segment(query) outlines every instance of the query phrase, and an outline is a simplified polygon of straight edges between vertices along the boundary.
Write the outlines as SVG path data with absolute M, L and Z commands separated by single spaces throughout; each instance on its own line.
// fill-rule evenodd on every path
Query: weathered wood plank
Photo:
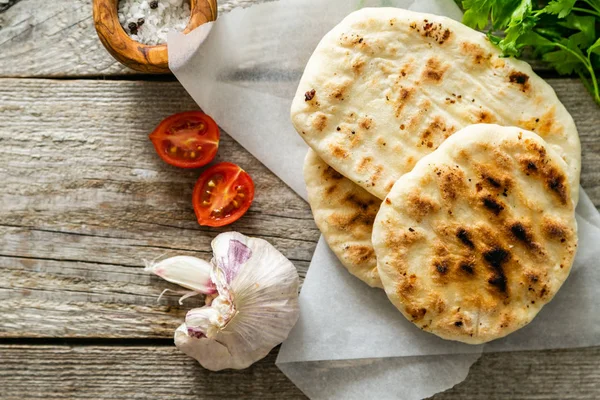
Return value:
M 219 399 L 306 399 L 303 395 L 274 364 L 276 353 L 272 352 L 269 356 L 245 370 L 215 373 L 203 369 L 193 360 L 182 354 L 174 347 L 129 347 L 45 346 L 0 346 L 0 383 L 2 399 L 74 399 L 78 398 L 97 399 Z
M 238 163 L 250 173 L 256 184 L 256 197 L 250 212 L 234 225 L 218 230 L 197 225 L 191 204 L 191 192 L 199 171 L 186 171 L 167 166 L 155 154 L 147 135 L 161 118 L 173 113 L 198 108 L 178 83 L 21 80 L 4 79 L 0 85 L 0 180 L 3 189 L 0 194 L 0 292 L 1 336 L 170 337 L 191 303 L 180 308 L 172 296 L 157 305 L 156 297 L 164 288 L 173 287 L 142 271 L 142 258 L 151 259 L 165 253 L 197 255 L 209 260 L 210 242 L 220 231 L 234 230 L 267 239 L 290 258 L 304 275 L 319 235 L 307 204 L 227 135 L 223 134 L 218 159 Z
M 0 229 L 0 314 L 3 318 L 0 337 L 170 337 L 187 309 L 195 300 L 181 308 L 172 296 L 157 305 L 156 296 L 169 285 L 143 272 L 141 259 L 156 257 L 166 252 L 173 254 L 195 254 L 208 259 L 210 240 L 220 231 L 234 229 L 246 234 L 266 238 L 292 260 L 304 275 L 319 235 L 307 205 L 286 186 L 224 133 L 218 159 L 239 163 L 254 177 L 257 187 L 257 197 L 249 213 L 232 227 L 216 230 L 197 226 L 190 202 L 190 194 L 198 172 L 178 170 L 161 163 L 146 136 L 161 118 L 175 112 L 197 107 L 178 83 L 111 81 L 63 81 L 20 79 L 1 79 L 0 85 Z M 600 205 L 600 143 L 599 136 L 600 112 L 577 81 L 559 79 L 550 81 L 577 121 L 583 142 L 583 183 L 596 205 Z
M 600 395 L 600 347 L 593 348 L 545 351 L 536 351 L 505 353 L 496 353 L 484 354 L 481 359 L 472 366 L 466 380 L 448 391 L 434 396 L 431 400 L 462 400 L 467 398 L 472 400 L 513 399 L 551 400 L 558 399 L 598 399 Z
M 5 9 L 0 6 L 0 77 L 48 77 L 109 76 L 134 75 L 139 73 L 123 66 L 112 58 L 105 50 L 98 39 L 93 25 L 91 0 L 56 0 L 49 2 L 42 0 L 21 0 L 8 2 L 12 5 Z M 268 0 L 219 0 L 219 14 L 223 14 L 237 7 L 245 7 Z M 539 72 L 552 71 L 543 63 L 533 60 L 531 65 Z
M 188 358 L 173 347 L 68 346 L 1 345 L 0 350 L 0 385 L 3 399 L 80 399 L 84 398 L 103 399 L 146 399 L 167 398 L 175 400 L 202 399 L 305 399 L 303 395 L 274 365 L 276 350 L 267 357 L 246 370 L 215 373 L 203 369 L 193 360 Z M 474 400 L 513 399 L 597 399 L 600 395 L 600 347 L 565 351 L 524 352 L 486 354 L 472 367 L 467 380 L 448 391 L 434 396 L 432 400 L 455 400 L 468 398 Z
M 93 24 L 91 0 L 57 0 L 50 2 L 42 0 L 21 0 L 17 2 L 10 2 L 11 6 L 0 13 L 0 76 L 8 77 L 43 76 L 49 77 L 119 75 L 132 75 L 138 73 L 123 66 L 112 58 L 99 41 Z M 236 7 L 242 7 L 261 2 L 263 0 L 220 0 L 218 9 L 220 14 L 227 12 Z

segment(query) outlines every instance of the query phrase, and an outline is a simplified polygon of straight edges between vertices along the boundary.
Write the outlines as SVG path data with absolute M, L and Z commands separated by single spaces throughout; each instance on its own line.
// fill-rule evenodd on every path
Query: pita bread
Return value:
M 404 316 L 422 329 L 444 338 L 469 343 L 481 343 L 505 336 L 529 323 L 546 303 L 550 301 L 568 276 L 575 255 L 577 240 L 573 195 L 577 188 L 571 187 L 566 164 L 538 135 L 517 128 L 494 125 L 473 125 L 462 130 L 445 141 L 436 151 L 420 160 L 411 172 L 399 179 L 383 202 L 374 224 L 372 239 L 378 262 L 378 270 L 388 297 Z
M 310 58 L 300 82 L 291 109 L 291 117 L 296 130 L 326 163 L 382 200 L 397 179 L 411 170 L 417 161 L 434 150 L 448 137 L 465 126 L 477 123 L 495 123 L 508 126 L 517 126 L 541 135 L 567 163 L 572 178 L 570 186 L 578 187 L 581 158 L 579 138 L 574 122 L 549 85 L 536 75 L 527 63 L 510 58 L 502 58 L 498 49 L 487 40 L 485 35 L 448 18 L 393 8 L 365 8 L 351 14 L 323 38 Z
M 313 151 L 309 150 L 304 162 L 304 173 L 308 194 L 308 199 L 317 225 L 331 249 L 348 271 L 372 287 L 382 287 L 377 270 L 377 263 L 371 240 L 373 222 L 381 204 L 380 200 L 346 178 L 322 161 Z

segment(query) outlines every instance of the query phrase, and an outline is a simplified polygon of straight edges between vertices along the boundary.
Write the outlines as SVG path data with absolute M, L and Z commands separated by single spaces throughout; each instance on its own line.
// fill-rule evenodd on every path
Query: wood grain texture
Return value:
M 307 398 L 274 366 L 277 350 L 246 370 L 214 373 L 203 369 L 193 360 L 188 358 L 173 347 L 63 346 L 0 345 L 0 397 L 5 400 L 54 398 L 59 399 L 75 398 L 110 399 L 145 399 L 168 398 L 173 400 L 210 399 L 303 399 Z M 597 399 L 600 394 L 600 347 L 565 351 L 498 353 L 486 354 L 472 366 L 467 380 L 447 391 L 436 395 L 431 400 L 457 400 L 467 398 L 473 400 L 518 399 L 546 400 L 557 399 Z
M 197 107 L 179 84 L 154 82 L 15 80 L 5 78 L 0 86 L 0 250 L 0 313 L 4 322 L 0 325 L 0 336 L 17 337 L 53 336 L 70 337 L 170 337 L 192 302 L 180 307 L 172 295 L 157 305 L 156 296 L 165 288 L 176 288 L 142 271 L 143 259 L 151 259 L 166 253 L 195 255 L 207 259 L 211 258 L 210 241 L 221 231 L 234 230 L 268 240 L 293 261 L 303 277 L 319 236 L 307 204 L 227 135 L 223 133 L 218 159 L 239 163 L 254 179 L 257 190 L 253 206 L 245 217 L 230 227 L 215 229 L 198 226 L 191 204 L 191 192 L 199 172 L 182 170 L 166 165 L 157 157 L 147 135 L 163 116 Z
M 55 0 L 50 2 L 43 0 L 19 0 L 3 11 L 0 11 L 0 77 L 25 77 L 29 76 L 42 77 L 107 76 L 132 75 L 139 73 L 124 66 L 114 59 L 103 47 L 96 33 L 92 16 L 92 0 Z M 225 13 L 237 6 L 247 6 L 263 0 L 219 0 L 218 9 L 219 14 Z

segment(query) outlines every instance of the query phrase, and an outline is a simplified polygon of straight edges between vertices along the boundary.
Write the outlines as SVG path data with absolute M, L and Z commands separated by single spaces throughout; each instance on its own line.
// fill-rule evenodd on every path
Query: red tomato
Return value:
M 174 166 L 184 168 L 197 168 L 205 165 L 212 161 L 217 153 L 220 133 L 217 125 L 211 117 L 199 111 L 191 111 L 172 115 L 163 120 L 149 136 L 158 155 L 167 163 Z
M 252 203 L 254 195 L 254 184 L 248 173 L 233 163 L 223 162 L 209 168 L 202 173 L 195 185 L 192 198 L 194 210 L 199 224 L 205 226 L 218 227 L 230 224 L 246 213 Z

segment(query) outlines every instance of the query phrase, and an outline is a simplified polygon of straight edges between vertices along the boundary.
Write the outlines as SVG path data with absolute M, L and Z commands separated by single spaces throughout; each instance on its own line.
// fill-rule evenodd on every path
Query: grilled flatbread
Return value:
M 507 126 L 517 126 L 542 136 L 567 163 L 572 187 L 578 187 L 581 160 L 579 137 L 574 122 L 549 85 L 536 75 L 527 63 L 510 58 L 502 58 L 499 50 L 486 39 L 485 35 L 448 18 L 393 8 L 365 8 L 349 15 L 322 39 L 307 65 L 292 104 L 291 117 L 297 131 L 313 150 L 330 166 L 377 197 L 383 199 L 397 179 L 411 170 L 420 159 L 433 151 L 448 137 L 465 126 L 477 123 L 494 123 Z
M 397 181 L 383 202 L 374 224 L 372 239 L 378 262 L 378 270 L 387 295 L 404 316 L 419 327 L 443 338 L 470 343 L 481 343 L 505 336 L 529 323 L 546 303 L 550 301 L 568 276 L 577 246 L 577 239 L 573 197 L 577 188 L 572 187 L 567 165 L 538 135 L 516 128 L 482 124 L 469 126 L 446 140 L 436 151 L 420 160 L 412 170 Z
M 382 287 L 377 270 L 377 263 L 371 241 L 373 222 L 381 204 L 380 200 L 346 178 L 322 161 L 313 151 L 309 150 L 304 163 L 304 173 L 308 194 L 308 199 L 317 225 L 331 249 L 348 271 L 372 287 Z

